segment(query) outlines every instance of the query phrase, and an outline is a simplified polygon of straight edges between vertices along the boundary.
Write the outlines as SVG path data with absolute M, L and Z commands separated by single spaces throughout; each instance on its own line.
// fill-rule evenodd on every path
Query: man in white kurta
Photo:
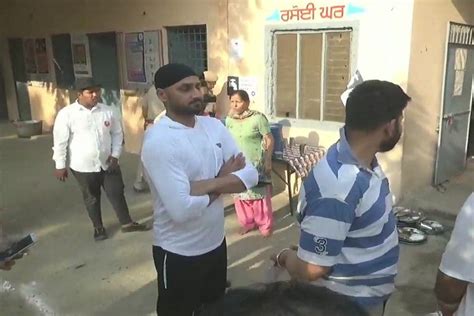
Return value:
M 88 77 L 77 81 L 76 88 L 79 92 L 77 100 L 59 111 L 55 121 L 53 133 L 54 146 L 53 146 L 55 166 L 55 175 L 58 180 L 65 181 L 68 176 L 68 167 L 77 181 L 82 192 L 85 206 L 94 228 L 94 239 L 98 241 L 106 239 L 107 235 L 102 221 L 101 208 L 101 189 L 103 188 L 116 213 L 118 219 L 121 225 L 122 232 L 145 231 L 146 226 L 132 221 L 124 194 L 124 185 L 119 164 L 119 158 L 122 152 L 123 140 L 123 133 L 121 123 L 116 113 L 108 106 L 99 102 L 100 98 L 101 86 Z

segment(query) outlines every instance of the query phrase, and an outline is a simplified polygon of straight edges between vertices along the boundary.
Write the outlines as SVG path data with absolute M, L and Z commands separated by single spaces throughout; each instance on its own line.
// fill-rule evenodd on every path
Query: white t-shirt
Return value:
M 457 217 L 452 235 L 444 253 L 442 259 L 439 269 L 445 274 L 456 279 L 469 282 L 466 293 L 461 302 L 455 316 L 470 316 L 474 315 L 474 193 L 472 193 L 466 201 Z
M 233 138 L 221 122 L 213 118 L 196 116 L 195 126 L 191 128 L 174 121 L 167 116 L 163 116 L 159 121 L 146 131 L 141 157 L 146 174 L 148 178 L 153 199 L 154 217 L 154 245 L 161 247 L 166 250 L 184 256 L 195 256 L 205 254 L 218 247 L 224 239 L 224 208 L 222 198 L 218 198 L 209 206 L 209 195 L 199 196 L 190 196 L 190 182 L 215 178 L 224 162 L 240 152 Z M 247 189 L 256 185 L 258 181 L 258 175 L 256 169 L 248 162 L 243 169 L 234 173 L 244 184 Z

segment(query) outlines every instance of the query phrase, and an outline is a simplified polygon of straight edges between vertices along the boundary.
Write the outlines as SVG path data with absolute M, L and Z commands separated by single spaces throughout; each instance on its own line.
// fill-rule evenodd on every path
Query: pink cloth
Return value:
M 272 229 L 273 223 L 273 213 L 271 199 L 272 193 L 272 189 L 269 184 L 266 189 L 266 193 L 265 198 L 261 199 L 251 200 L 246 200 L 234 199 L 235 208 L 238 220 L 241 226 L 247 229 L 253 229 L 256 225 L 264 236 L 265 235 L 270 233 Z

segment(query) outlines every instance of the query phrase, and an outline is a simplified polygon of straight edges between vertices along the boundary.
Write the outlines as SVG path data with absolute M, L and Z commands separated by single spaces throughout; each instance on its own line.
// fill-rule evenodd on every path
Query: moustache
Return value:
M 196 98 L 192 100 L 189 104 L 189 105 L 193 105 L 195 104 L 199 105 L 203 105 L 203 100 L 200 98 Z

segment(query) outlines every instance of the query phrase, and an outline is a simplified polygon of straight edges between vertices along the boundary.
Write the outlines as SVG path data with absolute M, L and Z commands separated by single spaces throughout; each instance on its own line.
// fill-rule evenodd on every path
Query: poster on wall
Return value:
M 128 82 L 135 83 L 146 83 L 145 62 L 144 32 L 135 32 L 133 33 L 125 33 L 125 48 L 126 68 L 127 78 Z
M 160 31 L 145 31 L 144 34 L 144 48 L 145 52 L 144 54 L 145 62 L 146 82 L 151 84 L 154 80 L 154 75 L 158 68 L 162 66 L 161 41 L 161 35 Z
M 257 98 L 258 86 L 258 81 L 256 77 L 248 77 L 228 76 L 227 85 L 228 92 L 227 90 L 228 95 L 232 94 L 234 90 L 243 90 L 247 92 L 249 96 L 251 101 L 255 101 L 256 96 Z
M 163 65 L 162 46 L 162 36 L 160 30 L 155 30 L 151 31 L 145 31 L 128 33 L 124 33 L 121 35 L 123 40 L 123 51 L 124 59 L 123 66 L 124 80 L 128 89 L 147 88 L 153 84 L 155 72 Z
M 24 49 L 24 57 L 25 67 L 26 73 L 31 74 L 36 74 L 37 72 L 37 68 L 35 54 L 35 40 L 33 39 L 25 39 L 23 43 Z
M 81 77 L 92 77 L 92 73 L 90 60 L 89 43 L 88 38 L 86 34 L 71 34 L 71 45 L 73 61 L 74 73 L 76 78 Z
M 239 90 L 239 77 L 235 76 L 228 76 L 227 79 L 227 94 L 230 96 L 233 92 L 234 91 Z
M 35 52 L 37 65 L 37 69 L 38 73 L 43 74 L 48 74 L 49 72 L 48 58 L 47 54 L 46 43 L 46 39 L 42 38 L 35 40 Z

